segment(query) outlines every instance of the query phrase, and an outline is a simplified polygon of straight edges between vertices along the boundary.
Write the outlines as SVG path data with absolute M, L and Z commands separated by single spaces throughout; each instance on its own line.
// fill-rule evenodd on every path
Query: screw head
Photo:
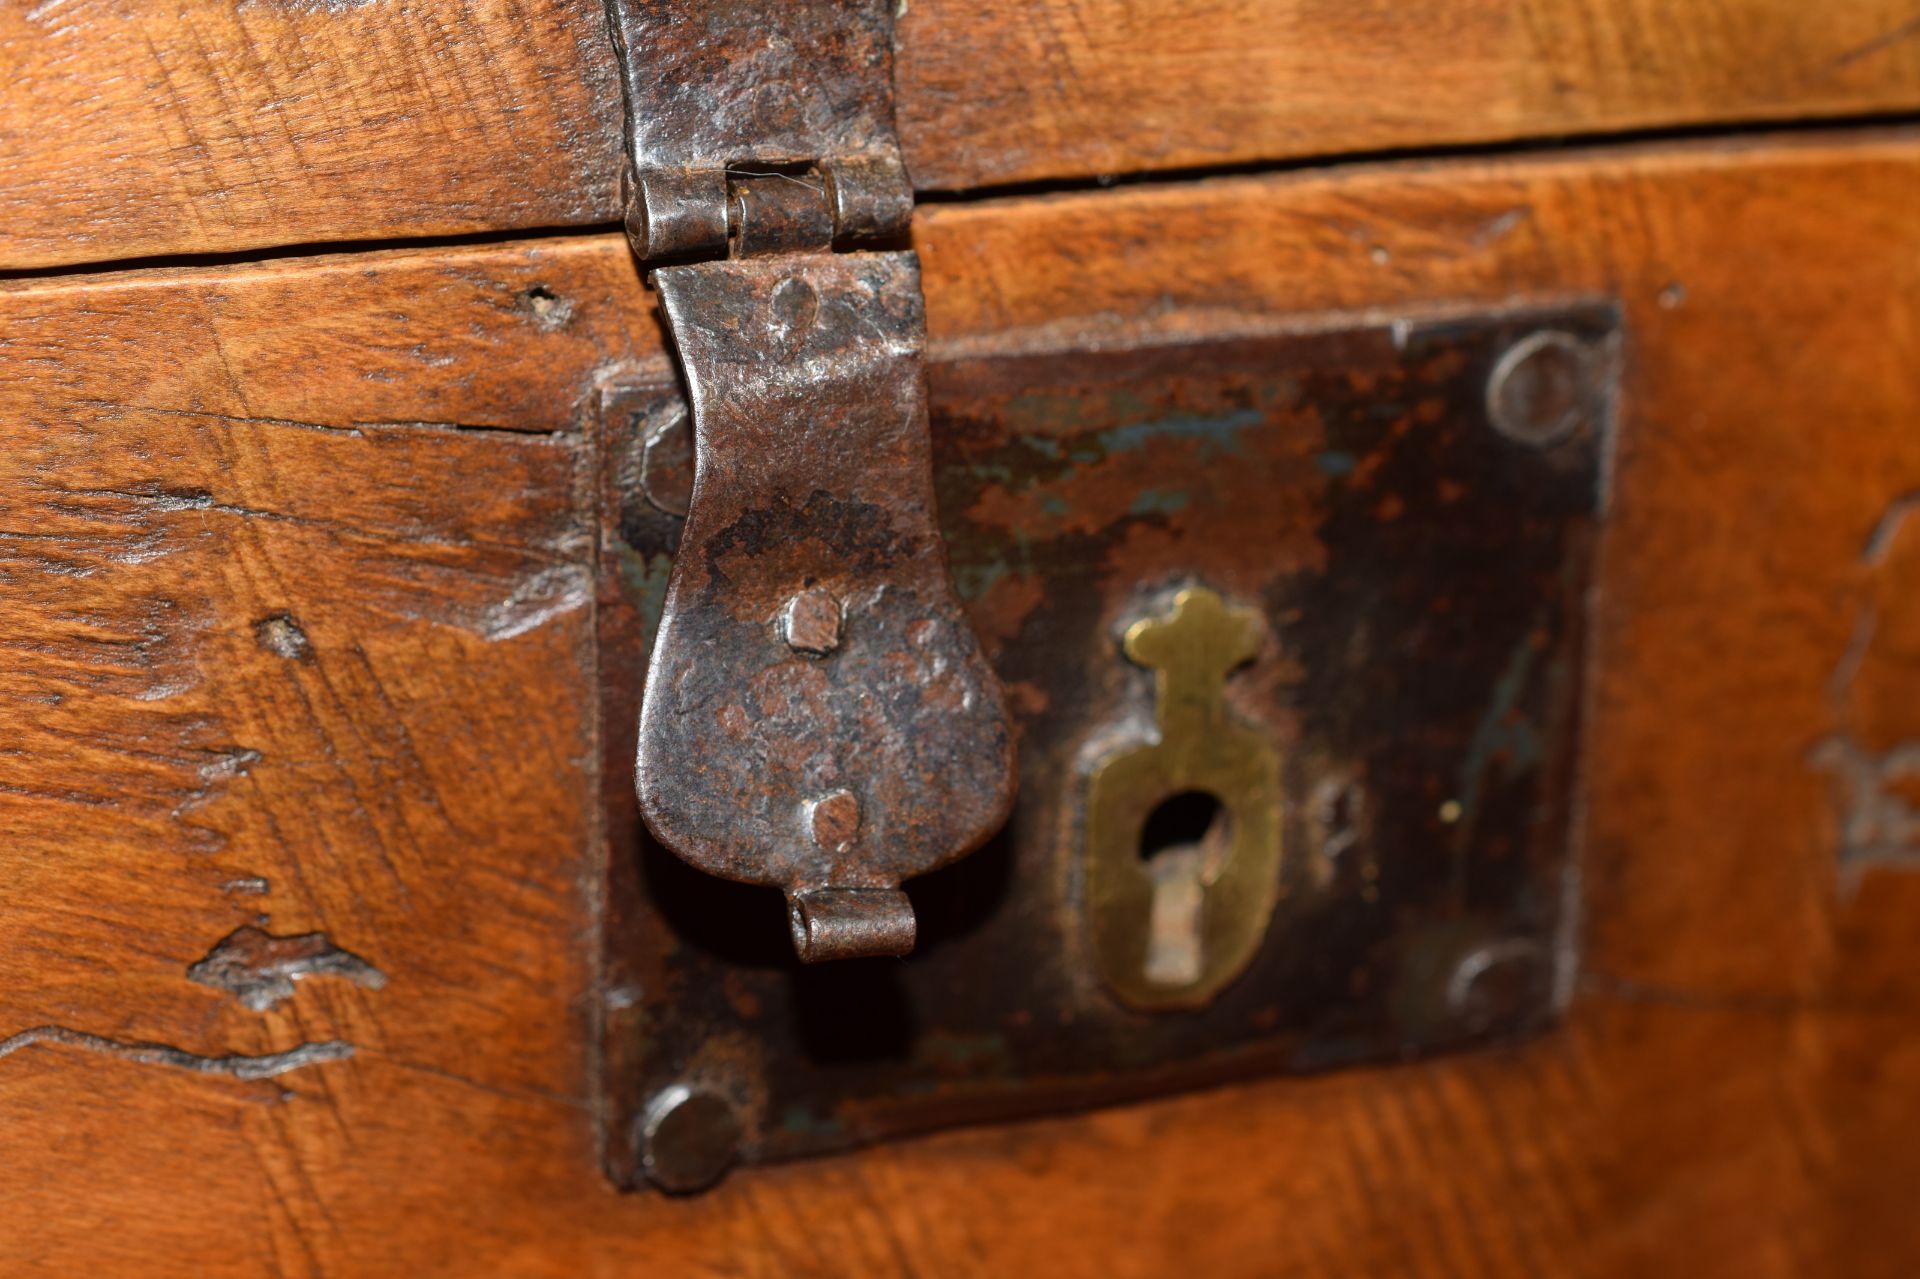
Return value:
M 1567 438 L 1586 419 L 1591 406 L 1594 353 L 1590 345 L 1569 333 L 1549 330 L 1532 333 L 1509 348 L 1497 362 L 1489 378 L 1486 394 L 1488 416 L 1495 428 L 1511 439 L 1541 448 Z
M 837 649 L 841 641 L 842 613 L 840 602 L 824 588 L 813 587 L 800 592 L 789 600 L 782 614 L 782 628 L 785 641 L 793 651 L 804 656 L 825 657 Z
M 734 1105 L 721 1094 L 702 1086 L 675 1082 L 654 1095 L 637 1123 L 639 1166 L 652 1183 L 668 1193 L 685 1194 L 704 1190 L 719 1181 L 737 1160 L 743 1131 Z

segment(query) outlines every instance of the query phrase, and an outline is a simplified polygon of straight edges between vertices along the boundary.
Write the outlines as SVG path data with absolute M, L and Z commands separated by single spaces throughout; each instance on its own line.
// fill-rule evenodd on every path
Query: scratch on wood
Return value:
M 1733 991 L 1712 991 L 1636 981 L 1591 971 L 1582 973 L 1576 982 L 1581 995 L 1629 1003 L 1716 1013 L 1747 1014 L 1774 1017 L 1790 1017 L 1811 1014 L 1834 1015 L 1900 1015 L 1903 1010 L 1895 1003 L 1872 1000 L 1839 998 L 1763 990 Z
M 1829 64 L 1831 69 L 1839 70 L 1867 58 L 1920 33 L 1920 16 L 1916 16 L 1875 38 L 1849 49 L 1833 59 Z
M 504 640 L 529 632 L 560 616 L 586 606 L 590 597 L 590 581 L 585 567 L 577 564 L 566 564 L 543 569 L 518 581 L 507 598 L 487 606 L 476 620 L 474 629 L 486 639 L 494 641 Z
M 1823 741 L 1810 757 L 1814 766 L 1832 774 L 1841 793 L 1838 799 L 1841 828 L 1840 859 L 1843 891 L 1852 892 L 1867 867 L 1888 865 L 1920 870 L 1920 812 L 1899 789 L 1920 780 L 1920 742 L 1903 742 L 1883 753 L 1872 752 L 1848 734 L 1838 733 Z
M 1838 856 L 1840 891 L 1848 897 L 1857 890 L 1867 869 L 1881 867 L 1920 869 L 1920 808 L 1912 800 L 1920 780 L 1920 738 L 1876 736 L 1856 722 L 1852 710 L 1861 695 L 1870 703 L 1886 701 L 1888 695 L 1870 675 L 1866 690 L 1859 687 L 1881 635 L 1883 601 L 1870 597 L 1859 609 L 1848 644 L 1828 680 L 1827 696 L 1837 728 L 1810 751 L 1808 763 L 1833 777 L 1836 817 L 1840 828 Z M 1859 565 L 1871 575 L 1887 572 L 1894 545 L 1920 503 L 1920 494 L 1906 493 L 1888 504 L 1860 552 Z
M 240 1054 L 208 1056 L 153 1042 L 116 1040 L 57 1025 L 44 1025 L 26 1029 L 0 1041 L 0 1059 L 35 1044 L 54 1044 L 119 1058 L 139 1064 L 167 1066 L 202 1074 L 219 1075 L 249 1081 L 269 1078 L 323 1062 L 348 1059 L 355 1054 L 352 1044 L 336 1040 L 304 1043 L 283 1052 L 256 1055 Z
M 1906 493 L 1889 504 L 1869 536 L 1860 556 L 1863 565 L 1873 568 L 1883 564 L 1893 541 L 1907 517 L 1920 506 L 1920 493 Z
M 1470 244 L 1475 250 L 1483 250 L 1505 237 L 1532 216 L 1532 208 L 1524 206 L 1512 208 L 1483 224 L 1471 237 Z
M 199 785 L 189 790 L 170 811 L 170 817 L 196 830 L 205 832 L 203 837 L 213 849 L 224 845 L 224 837 L 218 832 L 184 820 L 188 815 L 210 804 L 224 784 L 249 775 L 251 767 L 263 758 L 260 752 L 251 748 L 233 746 L 211 751 L 212 758 L 196 767 Z
M 294 994 L 295 981 L 318 975 L 340 976 L 371 990 L 385 986 L 385 976 L 369 962 L 334 945 L 325 932 L 277 937 L 249 924 L 226 936 L 206 956 L 186 969 L 191 981 L 228 992 L 253 1011 L 266 1011 Z

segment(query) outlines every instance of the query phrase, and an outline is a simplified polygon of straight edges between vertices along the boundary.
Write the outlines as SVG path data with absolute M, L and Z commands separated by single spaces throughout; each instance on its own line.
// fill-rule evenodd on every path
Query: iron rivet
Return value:
M 1570 435 L 1587 417 L 1593 396 L 1591 385 L 1595 356 L 1588 345 L 1569 333 L 1550 330 L 1531 333 L 1508 349 L 1497 362 L 1488 380 L 1486 395 L 1488 416 L 1495 428 L 1508 437 L 1533 446 L 1548 446 Z
M 794 652 L 807 656 L 826 657 L 840 645 L 842 616 L 840 604 L 830 592 L 821 588 L 812 588 L 794 595 L 788 602 L 781 617 L 785 641 Z
M 738 1157 L 742 1131 L 736 1109 L 725 1097 L 707 1089 L 676 1082 L 654 1095 L 638 1122 L 639 1163 L 647 1178 L 660 1189 L 675 1194 L 693 1193 L 713 1186 L 732 1166 Z
M 770 301 L 771 308 L 770 329 L 774 345 L 790 358 L 803 348 L 817 321 L 821 303 L 817 290 L 804 279 L 797 276 L 782 281 L 773 291 Z
M 851 792 L 843 789 L 831 793 L 813 801 L 809 806 L 812 837 L 818 846 L 827 852 L 840 852 L 845 850 L 858 832 L 861 816 L 858 800 Z
M 1516 1025 L 1547 995 L 1548 984 L 1544 951 L 1533 941 L 1515 938 L 1485 944 L 1471 950 L 1460 960 L 1446 984 L 1447 1005 L 1464 1030 L 1473 1035 Z

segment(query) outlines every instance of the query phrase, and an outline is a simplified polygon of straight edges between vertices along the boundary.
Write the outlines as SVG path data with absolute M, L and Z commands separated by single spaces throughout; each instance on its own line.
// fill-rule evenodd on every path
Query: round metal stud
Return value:
M 1539 1001 L 1549 980 L 1545 952 L 1532 941 L 1517 938 L 1488 943 L 1472 950 L 1457 964 L 1445 987 L 1448 1006 L 1466 1032 L 1477 1034 L 1514 1025 Z
M 1512 440 L 1543 448 L 1568 437 L 1587 419 L 1591 406 L 1594 353 L 1587 343 L 1567 332 L 1549 330 L 1531 333 L 1503 353 L 1489 377 L 1486 394 L 1488 415 L 1495 428 Z
M 737 1161 L 743 1128 L 733 1104 L 717 1091 L 678 1082 L 659 1091 L 650 1102 L 638 1122 L 639 1163 L 647 1178 L 660 1189 L 677 1194 L 693 1193 L 714 1185 Z

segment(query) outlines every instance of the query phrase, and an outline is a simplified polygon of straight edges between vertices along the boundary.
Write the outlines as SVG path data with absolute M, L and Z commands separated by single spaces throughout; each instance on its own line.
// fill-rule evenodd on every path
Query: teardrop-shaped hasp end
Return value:
M 897 918 L 905 899 L 834 895 L 888 889 L 975 849 L 1005 820 L 1013 795 L 1013 742 L 1002 693 L 959 606 L 934 514 L 922 352 L 925 328 L 916 262 L 910 253 L 793 255 L 661 269 L 655 276 L 691 394 L 697 455 L 694 491 L 651 660 L 639 741 L 638 781 L 644 815 L 657 838 L 690 863 L 726 878 L 781 888 L 803 905 L 821 956 L 859 952 L 863 936 L 890 954 L 912 944 L 912 914 Z M 885 927 L 836 923 L 846 909 L 885 900 Z

